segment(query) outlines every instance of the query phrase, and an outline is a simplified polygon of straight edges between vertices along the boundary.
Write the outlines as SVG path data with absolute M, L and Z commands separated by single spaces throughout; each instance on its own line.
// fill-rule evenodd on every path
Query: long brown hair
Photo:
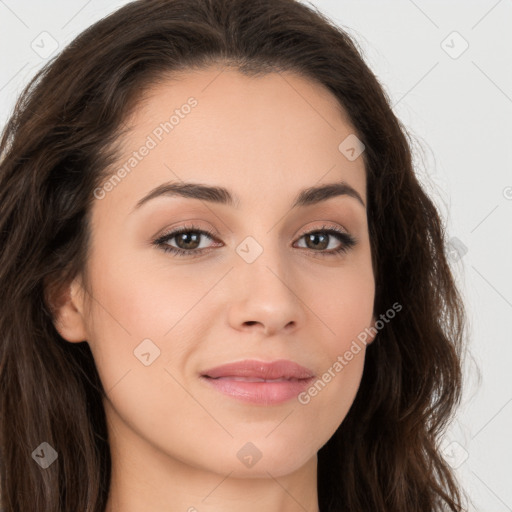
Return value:
M 358 511 L 391 511 L 395 512 L 461 510 L 462 491 L 440 451 L 439 440 L 460 399 L 465 311 L 445 255 L 445 231 L 437 210 L 420 185 L 414 173 L 409 135 L 392 111 L 389 99 L 363 59 L 362 53 L 348 35 L 316 9 L 294 0 L 141 0 L 130 3 L 88 28 L 35 76 L 22 93 L 3 132 L 0 147 L 0 288 L 3 298 L 0 314 L 0 434 L 1 496 L 5 512 L 104 511 L 110 484 L 110 454 L 102 396 L 104 392 L 87 342 L 67 343 L 56 331 L 47 292 L 84 272 L 88 253 L 93 190 L 106 178 L 105 170 L 117 159 L 116 149 L 124 120 L 135 107 L 144 88 L 179 71 L 219 64 L 232 66 L 247 75 L 290 70 L 325 86 L 336 96 L 365 147 L 363 154 L 367 177 L 368 219 L 376 288 L 374 310 L 376 318 L 398 300 L 404 309 L 379 332 L 374 342 L 368 346 L 363 377 L 355 400 L 344 422 L 318 453 L 318 493 L 321 512 Z M 44 471 L 33 459 L 33 452 L 45 441 L 59 454 L 57 460 Z

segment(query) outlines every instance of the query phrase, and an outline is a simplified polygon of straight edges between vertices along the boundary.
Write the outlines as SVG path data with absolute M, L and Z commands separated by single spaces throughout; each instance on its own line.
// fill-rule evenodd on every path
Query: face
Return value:
M 328 90 L 294 74 L 284 72 L 251 79 L 233 70 L 210 68 L 155 85 L 129 120 L 131 131 L 122 137 L 123 156 L 111 170 L 117 177 L 97 191 L 92 211 L 92 241 L 87 270 L 91 294 L 82 294 L 78 277 L 71 288 L 77 316 L 64 316 L 59 331 L 70 341 L 88 340 L 106 393 L 105 407 L 113 443 L 120 447 L 130 442 L 134 459 L 148 453 L 164 463 L 172 461 L 224 475 L 255 477 L 289 474 L 313 459 L 343 421 L 355 397 L 363 371 L 365 344 L 353 341 L 373 323 L 374 284 L 366 210 L 366 181 L 363 157 L 349 158 L 338 147 L 354 131 Z M 254 363 L 216 372 L 210 369 L 247 360 Z M 151 192 L 167 183 L 184 187 L 160 194 Z M 221 188 L 221 192 L 183 186 L 185 183 Z M 309 194 L 312 187 L 345 184 Z M 308 370 L 299 376 L 291 362 Z

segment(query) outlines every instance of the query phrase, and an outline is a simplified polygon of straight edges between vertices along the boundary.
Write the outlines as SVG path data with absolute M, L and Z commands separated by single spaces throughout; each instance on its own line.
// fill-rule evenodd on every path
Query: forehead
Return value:
M 233 69 L 214 67 L 208 69 L 184 72 L 160 81 L 148 89 L 127 122 L 129 130 L 121 139 L 121 158 L 111 169 L 111 175 L 124 166 L 126 175 L 106 197 L 107 201 L 117 199 L 116 203 L 130 209 L 149 190 L 168 181 L 198 182 L 230 188 L 245 203 L 261 204 L 262 197 L 279 203 L 295 197 L 297 190 L 324 182 L 347 181 L 365 200 L 365 175 L 363 158 L 350 161 L 339 149 L 340 143 L 355 132 L 346 115 L 334 96 L 322 85 L 291 72 L 271 73 L 254 77 L 246 76 Z

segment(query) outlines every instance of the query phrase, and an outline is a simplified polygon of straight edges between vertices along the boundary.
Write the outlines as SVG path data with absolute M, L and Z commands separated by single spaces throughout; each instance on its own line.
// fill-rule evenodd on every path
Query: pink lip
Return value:
M 291 361 L 283 360 L 268 362 L 253 360 L 247 360 L 220 366 L 203 372 L 201 379 L 221 392 L 243 401 L 267 405 L 282 403 L 295 397 L 307 387 L 314 378 L 312 371 Z

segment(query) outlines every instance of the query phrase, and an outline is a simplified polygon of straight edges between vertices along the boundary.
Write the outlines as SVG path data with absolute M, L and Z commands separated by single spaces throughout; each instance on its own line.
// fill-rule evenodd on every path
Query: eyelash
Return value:
M 194 249 L 186 250 L 168 245 L 166 242 L 184 233 L 192 232 L 197 234 L 204 235 L 214 240 L 216 239 L 215 234 L 211 231 L 199 228 L 193 225 L 187 225 L 167 233 L 152 242 L 165 252 L 173 254 L 180 257 L 197 257 L 201 255 L 206 251 L 208 252 L 212 249 Z M 333 227 L 322 226 L 322 228 L 313 230 L 302 234 L 299 238 L 299 240 L 307 235 L 316 234 L 326 234 L 334 236 L 341 242 L 341 246 L 336 249 L 328 251 L 317 251 L 310 249 L 314 252 L 318 252 L 323 256 L 338 256 L 348 252 L 352 247 L 356 245 L 357 241 L 353 236 L 343 231 Z

